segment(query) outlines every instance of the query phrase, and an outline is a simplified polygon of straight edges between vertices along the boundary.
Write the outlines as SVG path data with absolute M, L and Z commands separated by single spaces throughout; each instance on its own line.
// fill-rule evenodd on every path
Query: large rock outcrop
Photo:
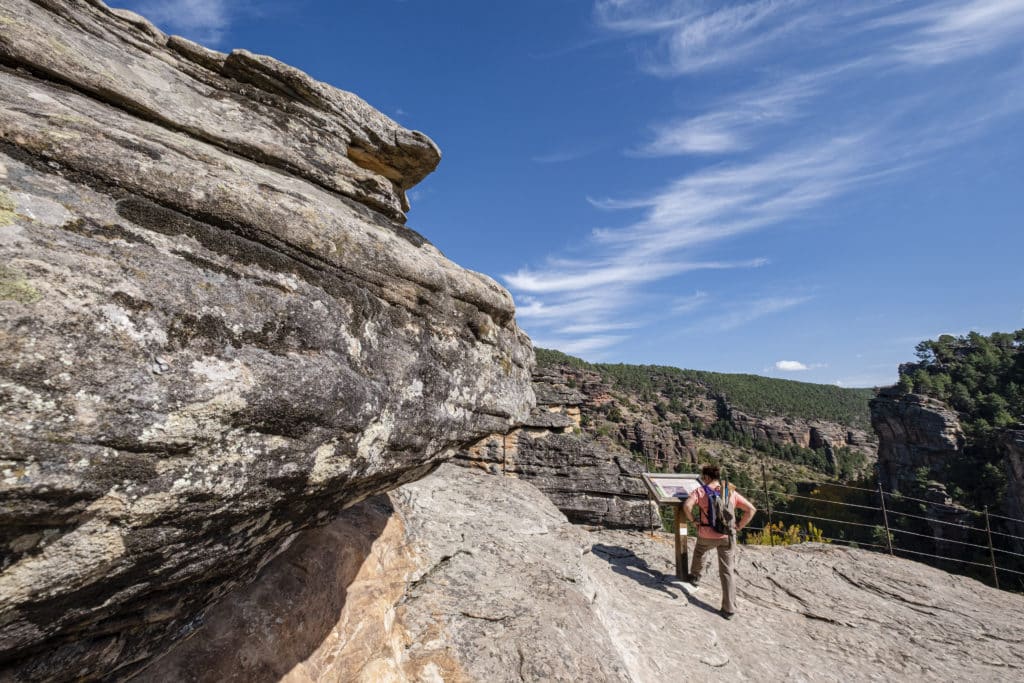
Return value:
M 740 618 L 725 622 L 716 612 L 721 597 L 712 573 L 695 594 L 686 594 L 674 580 L 671 538 L 663 534 L 587 529 L 569 524 L 547 499 L 527 483 L 445 465 L 433 475 L 390 493 L 394 513 L 381 501 L 362 503 L 326 530 L 309 532 L 271 566 L 253 589 L 228 598 L 214 609 L 209 626 L 141 675 L 140 680 L 271 682 L 386 681 L 636 681 L 749 679 L 766 681 L 971 680 L 1016 680 L 1024 664 L 1018 625 L 1024 598 L 911 561 L 862 550 L 816 544 L 787 547 L 742 546 L 738 561 Z M 368 549 L 339 572 L 329 564 L 331 534 L 347 536 L 362 527 L 369 539 L 351 545 Z M 307 588 L 319 581 L 321 575 L 328 601 Z M 333 581 L 354 574 L 358 578 L 339 590 Z M 308 615 L 313 628 L 295 628 Z M 339 592 L 354 602 L 339 607 Z M 257 599 L 285 591 L 280 599 Z
M 580 407 L 584 400 L 580 393 L 560 382 L 558 376 L 539 370 L 534 373 L 534 384 L 537 406 L 525 423 L 506 433 L 492 434 L 457 454 L 455 463 L 484 470 L 493 474 L 517 478 L 527 481 L 543 492 L 571 522 L 612 528 L 649 529 L 660 525 L 660 520 L 640 476 L 644 469 L 634 456 L 608 440 L 596 440 L 580 429 Z
M 880 481 L 887 490 L 910 490 L 919 479 L 919 471 L 924 470 L 929 477 L 941 478 L 944 469 L 950 460 L 961 456 L 965 443 L 965 437 L 956 413 L 940 401 L 919 394 L 904 394 L 895 388 L 883 390 L 870 403 L 872 424 L 879 438 L 878 467 Z
M 237 51 L 224 55 L 162 33 L 137 16 L 109 11 L 99 0 L 0 0 L 0 615 L 0 680 L 123 679 L 196 626 L 205 607 L 250 578 L 301 529 L 326 521 L 342 508 L 426 474 L 463 445 L 523 422 L 532 406 L 530 341 L 515 326 L 511 297 L 491 279 L 453 265 L 421 236 L 404 226 L 405 191 L 436 166 L 439 151 L 423 134 L 405 130 L 350 93 L 334 89 L 268 57 Z

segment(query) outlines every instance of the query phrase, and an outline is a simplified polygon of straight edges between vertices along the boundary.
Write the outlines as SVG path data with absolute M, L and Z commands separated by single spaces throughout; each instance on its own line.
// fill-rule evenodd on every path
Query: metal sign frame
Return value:
M 689 494 L 700 486 L 700 475 L 693 473 L 654 473 L 646 472 L 641 474 L 642 479 L 652 500 L 661 505 L 679 506 L 684 503 Z

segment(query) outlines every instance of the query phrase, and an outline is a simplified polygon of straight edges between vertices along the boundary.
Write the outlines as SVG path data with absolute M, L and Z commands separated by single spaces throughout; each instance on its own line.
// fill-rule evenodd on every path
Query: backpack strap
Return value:
M 707 511 L 706 516 L 709 523 L 703 524 L 698 525 L 713 528 L 714 528 L 716 519 L 715 514 L 715 509 L 713 499 L 720 494 L 712 489 L 707 485 L 702 483 L 701 486 L 707 500 Z M 698 504 L 698 511 L 702 512 Z

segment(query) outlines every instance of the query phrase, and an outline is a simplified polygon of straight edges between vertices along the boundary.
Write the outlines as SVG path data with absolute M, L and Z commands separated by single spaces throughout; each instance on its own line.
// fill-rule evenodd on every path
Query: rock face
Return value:
M 646 420 L 639 420 L 622 427 L 620 431 L 622 438 L 655 467 L 659 467 L 669 471 L 682 471 L 687 464 L 697 465 L 697 454 L 692 442 L 687 440 L 688 435 L 679 433 L 666 424 L 654 424 Z
M 528 481 L 545 494 L 571 522 L 614 528 L 649 529 L 660 524 L 656 508 L 650 501 L 640 476 L 644 468 L 633 456 L 607 441 L 597 441 L 580 430 L 580 407 L 584 399 L 580 393 L 559 382 L 557 378 L 541 371 L 534 374 L 534 387 L 538 405 L 524 424 L 508 433 L 491 435 L 457 454 L 454 462 L 496 474 Z
M 257 581 L 235 591 L 207 612 L 203 626 L 190 638 L 147 667 L 136 679 L 148 683 L 180 683 L 206 681 L 245 683 L 308 683 L 332 680 L 377 682 L 403 679 L 405 670 L 401 663 L 408 639 L 396 617 L 396 606 L 405 594 L 407 582 L 420 568 L 420 560 L 406 540 L 405 527 L 386 496 L 378 496 L 346 510 L 331 524 L 301 533 L 292 545 L 263 568 Z
M 252 576 L 299 530 L 326 521 L 340 509 L 428 473 L 461 446 L 525 421 L 532 403 L 530 343 L 514 324 L 511 297 L 493 281 L 451 263 L 404 223 L 404 192 L 438 164 L 438 150 L 424 135 L 402 129 L 355 96 L 330 87 L 268 57 L 237 51 L 227 56 L 161 33 L 136 15 L 110 12 L 99 0 L 44 1 L 0 0 L 0 553 L 0 680 L 124 679 L 195 626 L 204 608 Z
M 965 437 L 956 414 L 941 401 L 917 394 L 902 394 L 892 388 L 881 392 L 871 403 L 872 424 L 879 437 L 878 463 L 880 480 L 885 488 L 891 490 L 905 489 L 915 481 L 919 469 L 926 468 L 931 476 L 938 477 L 949 460 L 960 456 L 965 444 Z
M 321 624 L 322 603 L 311 591 L 289 605 L 243 599 L 233 613 L 234 595 L 216 607 L 213 624 L 233 615 L 235 626 L 227 631 L 199 632 L 168 660 L 158 662 L 139 679 L 194 681 L 197 671 L 230 672 L 252 641 L 282 646 L 257 648 L 266 670 L 288 671 L 286 681 L 637 681 L 745 679 L 839 681 L 886 680 L 1016 680 L 1024 661 L 1017 632 L 1024 596 L 997 591 L 976 581 L 888 555 L 815 543 L 783 548 L 742 546 L 738 561 L 740 618 L 725 622 L 716 612 L 721 597 L 712 572 L 694 595 L 687 594 L 674 581 L 671 538 L 660 534 L 606 530 L 591 531 L 569 524 L 547 499 L 527 483 L 445 465 L 434 474 L 389 494 L 406 536 L 400 542 L 387 530 L 400 528 L 393 521 L 364 524 L 372 538 L 354 545 L 373 547 L 357 576 L 375 578 L 377 585 L 406 587 L 382 620 L 380 602 L 361 619 L 359 611 L 343 609 L 325 643 L 357 643 L 346 651 L 334 644 L 320 649 L 313 640 L 302 648 L 315 654 L 299 663 L 288 645 L 289 629 L 310 613 Z M 290 557 L 298 562 L 295 585 L 310 584 L 308 549 L 318 544 L 299 539 L 273 566 L 286 571 Z M 354 529 L 347 516 L 385 513 L 379 501 L 346 512 L 336 524 Z M 347 594 L 361 600 L 367 585 L 355 580 Z M 217 680 L 264 682 L 278 679 L 254 675 Z M 282 574 L 266 572 L 269 587 L 282 585 Z M 343 573 L 317 564 L 331 582 Z M 332 648 L 347 655 L 333 660 L 323 655 Z M 272 661 L 275 648 L 288 652 L 279 662 Z M 237 664 L 248 674 L 258 670 L 254 664 Z
M 1024 520 L 1024 429 L 1010 429 L 1003 432 L 1001 436 L 1001 443 L 1005 453 L 1003 463 L 1007 481 L 1006 495 L 1004 501 L 1004 506 L 1007 516 L 1020 520 Z M 1005 525 L 1010 533 L 1019 537 L 1024 537 L 1024 522 L 1008 520 Z M 1014 550 L 1019 553 L 1024 553 L 1024 540 L 1016 537 L 1013 541 Z
M 796 418 L 771 416 L 763 417 L 755 417 L 734 409 L 729 409 L 729 419 L 737 430 L 755 440 L 761 440 L 781 445 L 797 445 L 804 448 L 832 450 L 845 447 L 871 456 L 875 456 L 876 448 L 872 438 L 862 430 L 827 422 L 813 422 Z

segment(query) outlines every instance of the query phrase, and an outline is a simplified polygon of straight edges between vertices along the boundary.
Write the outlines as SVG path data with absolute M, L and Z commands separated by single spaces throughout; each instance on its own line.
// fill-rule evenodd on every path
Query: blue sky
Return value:
M 439 169 L 411 192 L 410 223 L 456 262 L 495 277 L 515 295 L 519 321 L 536 343 L 597 361 L 662 364 L 864 387 L 890 383 L 919 340 L 942 334 L 1024 328 L 1024 0 L 837 2 L 770 0 L 738 3 L 661 0 L 522 0 L 512 3 L 471 0 L 377 0 L 272 2 L 261 0 L 147 0 L 123 3 L 171 31 L 226 51 L 239 46 L 276 57 L 338 87 L 353 91 L 404 125 L 430 134 L 445 154 Z

